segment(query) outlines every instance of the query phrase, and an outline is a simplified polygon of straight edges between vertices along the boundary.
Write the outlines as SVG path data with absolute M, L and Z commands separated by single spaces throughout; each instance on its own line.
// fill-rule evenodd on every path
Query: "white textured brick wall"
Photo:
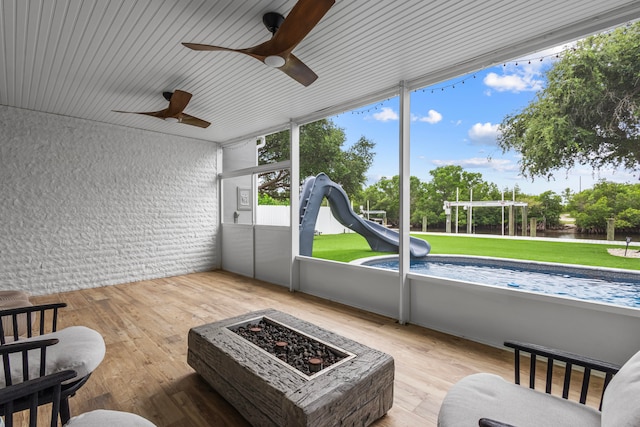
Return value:
M 0 106 L 0 289 L 24 289 L 33 294 L 42 294 L 170 276 L 213 269 L 219 264 L 215 246 L 218 227 L 216 177 L 216 144 L 209 142 Z

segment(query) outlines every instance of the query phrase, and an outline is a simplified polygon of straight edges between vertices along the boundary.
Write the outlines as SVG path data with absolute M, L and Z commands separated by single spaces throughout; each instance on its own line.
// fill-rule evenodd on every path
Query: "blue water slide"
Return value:
M 373 251 L 382 252 L 398 252 L 400 234 L 381 225 L 358 216 L 352 209 L 347 195 L 339 184 L 335 183 L 323 172 L 314 177 L 307 177 L 302 186 L 300 201 L 299 223 L 300 237 L 300 255 L 312 256 L 313 241 L 316 221 L 323 198 L 327 198 L 333 216 L 344 226 L 356 232 L 364 237 Z M 421 258 L 427 256 L 430 251 L 430 245 L 426 240 L 410 237 L 410 254 L 412 258 Z

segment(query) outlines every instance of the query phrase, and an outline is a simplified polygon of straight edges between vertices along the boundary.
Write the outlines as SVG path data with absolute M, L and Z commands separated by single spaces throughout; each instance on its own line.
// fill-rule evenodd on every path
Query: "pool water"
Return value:
M 482 261 L 472 262 L 429 260 L 411 260 L 410 272 L 444 278 L 491 285 L 540 293 L 564 296 L 585 300 L 613 304 L 622 306 L 640 308 L 640 274 L 612 274 L 609 278 L 604 270 L 590 270 L 566 267 L 566 268 L 542 266 L 538 265 L 534 268 L 518 267 L 491 264 L 483 265 Z M 366 262 L 365 265 L 394 270 L 398 270 L 398 258 L 391 260 L 387 259 Z

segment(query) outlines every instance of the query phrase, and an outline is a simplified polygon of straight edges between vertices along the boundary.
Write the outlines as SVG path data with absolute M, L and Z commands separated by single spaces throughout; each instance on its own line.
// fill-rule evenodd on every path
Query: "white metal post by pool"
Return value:
M 300 251 L 299 232 L 299 225 L 300 221 L 299 212 L 299 184 L 300 162 L 299 156 L 300 128 L 298 124 L 290 121 L 290 154 L 291 166 L 290 173 L 291 177 L 290 182 L 290 198 L 291 238 L 291 251 L 290 274 L 289 286 L 291 292 L 299 290 L 299 267 L 295 260 Z
M 504 191 L 502 191 L 502 195 L 501 202 L 502 200 L 501 212 L 502 222 L 501 231 L 501 235 L 504 236 Z
M 456 220 L 455 225 L 456 223 L 455 233 L 458 234 L 458 229 L 459 211 L 459 207 L 460 206 L 456 205 Z M 459 188 L 456 188 L 456 202 L 459 202 Z
M 470 192 L 470 202 L 468 206 L 467 213 L 468 213 L 467 222 L 467 233 L 469 234 L 473 234 L 473 190 L 471 187 Z
M 407 278 L 407 274 L 410 268 L 409 244 L 410 238 L 409 234 L 410 208 L 410 93 L 405 81 L 400 82 L 400 99 L 399 154 L 399 214 L 400 218 L 399 229 L 399 278 L 400 284 L 399 315 L 398 319 L 400 324 L 405 324 L 410 318 L 411 297 L 410 284 Z

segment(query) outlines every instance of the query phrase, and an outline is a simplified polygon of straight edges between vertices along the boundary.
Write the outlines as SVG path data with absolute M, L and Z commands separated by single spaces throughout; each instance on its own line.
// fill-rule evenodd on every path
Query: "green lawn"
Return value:
M 556 241 L 552 242 L 534 239 L 528 240 L 514 240 L 510 239 L 473 237 L 457 235 L 431 235 L 412 235 L 427 240 L 432 246 L 431 254 L 450 254 L 473 255 L 574 264 L 640 270 L 640 258 L 627 258 L 612 256 L 607 252 L 607 248 L 625 248 L 624 243 L 620 243 L 608 245 L 585 243 L 579 240 L 572 242 Z M 360 258 L 388 254 L 380 252 L 371 251 L 365 239 L 355 233 L 332 235 L 321 235 L 314 238 L 313 256 L 319 258 L 347 262 Z M 639 247 L 630 247 L 630 251 L 638 251 Z

